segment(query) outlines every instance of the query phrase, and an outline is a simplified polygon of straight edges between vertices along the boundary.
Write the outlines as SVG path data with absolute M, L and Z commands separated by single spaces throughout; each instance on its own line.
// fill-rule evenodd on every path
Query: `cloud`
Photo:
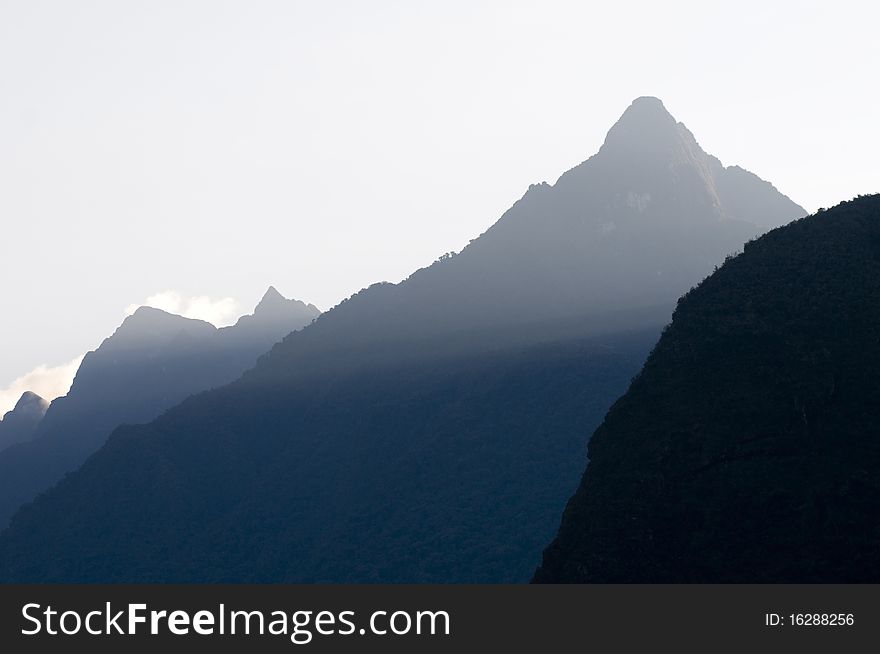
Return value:
M 233 325 L 241 314 L 237 301 L 230 297 L 215 299 L 208 296 L 193 296 L 185 299 L 178 291 L 168 290 L 150 296 L 142 303 L 129 305 L 124 312 L 128 315 L 132 315 L 140 306 L 148 306 L 193 319 L 203 320 L 211 323 L 218 327 Z
M 53 367 L 42 365 L 16 379 L 7 387 L 0 390 L 0 417 L 12 409 L 25 391 L 31 391 L 50 401 L 67 394 L 77 371 L 84 357 L 80 356 L 65 364 Z

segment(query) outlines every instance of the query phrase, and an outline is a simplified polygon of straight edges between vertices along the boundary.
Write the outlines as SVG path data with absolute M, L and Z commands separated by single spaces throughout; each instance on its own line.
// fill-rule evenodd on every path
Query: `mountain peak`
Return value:
M 241 316 L 233 328 L 225 328 L 220 332 L 231 333 L 233 329 L 244 329 L 244 333 L 250 333 L 251 329 L 268 330 L 266 334 L 271 334 L 270 345 L 291 331 L 302 327 L 309 323 L 320 314 L 319 310 L 314 306 L 295 299 L 286 299 L 273 285 L 269 287 L 255 308 L 252 314 Z
M 681 142 L 682 138 L 690 134 L 668 111 L 660 99 L 649 96 L 643 96 L 634 100 L 608 132 L 603 149 L 621 149 L 629 151 L 664 150 Z
M 666 108 L 662 101 L 658 98 L 650 96 L 642 96 L 634 100 L 619 118 L 615 126 L 621 126 L 631 129 L 667 129 L 674 128 L 678 123 Z
M 35 393 L 26 390 L 22 395 L 13 409 L 0 417 L 0 451 L 4 450 L 11 445 L 30 440 L 47 411 L 50 403 Z
M 13 409 L 4 415 L 0 415 L 0 424 L 8 425 L 14 422 L 18 422 L 25 421 L 34 425 L 44 416 L 49 406 L 49 402 L 37 394 L 30 391 L 25 391 L 15 405 Z M 4 444 L 0 437 L 0 450 Z
M 253 316 L 258 317 L 288 317 L 293 314 L 303 314 L 315 319 L 321 312 L 315 306 L 296 299 L 289 299 L 280 294 L 274 286 L 270 286 L 267 290 L 258 304 L 254 309 Z
M 49 404 L 46 400 L 37 394 L 31 391 L 25 391 L 15 405 L 14 411 L 33 409 L 34 408 L 44 413 Z
M 287 298 L 280 294 L 275 287 L 270 285 L 269 287 L 256 307 L 254 313 L 255 313 L 283 305 L 288 302 Z

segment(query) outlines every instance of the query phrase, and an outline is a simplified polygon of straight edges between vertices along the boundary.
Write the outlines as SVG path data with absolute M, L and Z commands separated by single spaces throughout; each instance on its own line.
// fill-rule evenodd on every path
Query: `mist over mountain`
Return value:
M 13 409 L 5 414 L 0 422 L 0 451 L 16 443 L 27 441 L 33 436 L 49 405 L 46 400 L 32 392 L 26 391 L 21 397 Z
M 119 428 L 100 451 L 58 487 L 18 513 L 0 540 L 0 579 L 38 581 L 315 581 L 378 582 L 527 581 L 583 468 L 587 438 L 639 368 L 678 298 L 754 235 L 806 213 L 769 184 L 738 168 L 726 168 L 701 150 L 691 134 L 653 98 L 640 98 L 623 114 L 596 155 L 563 175 L 555 185 L 535 185 L 494 225 L 457 255 L 444 257 L 399 284 L 376 284 L 322 315 L 310 326 L 285 338 L 234 384 L 189 399 L 146 426 Z
M 231 382 L 256 362 L 257 358 L 285 335 L 310 323 L 320 313 L 314 306 L 282 297 L 271 287 L 252 315 L 242 317 L 236 325 L 219 330 L 209 323 L 185 318 L 149 307 L 141 307 L 124 321 L 114 334 L 84 358 L 68 395 L 54 400 L 28 441 L 0 451 L 0 525 L 4 525 L 15 510 L 55 484 L 66 473 L 74 469 L 103 444 L 112 430 L 123 423 L 134 424 L 147 422 L 192 394 Z
M 535 581 L 612 583 L 695 582 L 863 583 L 880 581 L 880 472 L 880 445 L 876 433 L 880 414 L 880 195 L 861 197 L 779 229 L 750 244 L 679 303 L 672 322 L 627 393 L 617 401 L 589 443 L 590 460 L 580 486 L 566 508 L 556 540 L 546 550 Z
M 354 347 L 436 336 L 460 331 L 543 323 L 590 314 L 595 330 L 637 323 L 627 312 L 668 314 L 679 296 L 711 272 L 728 254 L 739 250 L 747 239 L 807 214 L 805 210 L 764 181 L 738 167 L 727 168 L 700 148 L 691 133 L 668 113 L 658 98 L 643 97 L 635 100 L 611 129 L 599 153 L 562 175 L 555 185 L 536 184 L 488 230 L 457 255 L 445 257 L 430 267 L 417 271 L 401 284 L 376 284 L 320 317 L 320 329 L 307 330 L 280 348 L 292 356 L 308 356 L 346 344 Z

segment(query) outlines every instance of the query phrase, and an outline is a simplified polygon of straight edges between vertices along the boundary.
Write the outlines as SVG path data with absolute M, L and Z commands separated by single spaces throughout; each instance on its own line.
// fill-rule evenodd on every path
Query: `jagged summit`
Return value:
M 570 203 L 579 205 L 578 218 L 582 223 L 593 223 L 600 233 L 597 239 L 607 241 L 619 237 L 622 227 L 634 239 L 655 238 L 693 243 L 698 250 L 708 247 L 712 250 L 696 255 L 705 262 L 718 258 L 720 244 L 715 239 L 747 240 L 769 229 L 780 226 L 806 214 L 805 210 L 762 179 L 738 166 L 724 166 L 719 159 L 704 151 L 688 128 L 672 116 L 659 99 L 645 96 L 634 100 L 609 131 L 599 152 L 561 176 L 555 186 L 546 188 L 565 197 Z M 680 261 L 685 262 L 692 256 L 683 251 Z M 695 229 L 712 233 L 698 235 L 691 232 Z M 725 223 L 720 230 L 711 225 Z
M 674 117 L 670 114 L 661 100 L 651 96 L 643 96 L 634 100 L 611 129 L 609 133 L 625 131 L 649 133 L 664 130 L 674 130 L 678 124 Z
M 528 322 L 550 321 L 588 315 L 596 318 L 586 323 L 601 331 L 626 312 L 655 312 L 659 320 L 666 320 L 675 300 L 745 242 L 763 232 L 805 215 L 806 211 L 759 178 L 727 168 L 702 150 L 688 130 L 671 116 L 658 98 L 642 97 L 634 101 L 610 130 L 606 143 L 598 153 L 562 175 L 555 184 L 534 185 L 496 223 L 456 255 L 419 270 L 399 284 L 372 285 L 321 316 L 318 329 L 304 330 L 275 349 L 270 358 L 279 371 L 293 369 L 284 350 L 297 359 L 344 346 L 358 348 L 373 343 L 425 337 L 450 332 L 514 326 Z M 527 307 L 541 307 L 538 316 Z
M 281 305 L 288 301 L 275 287 L 270 285 L 255 309 L 255 313 L 271 307 Z
M 37 414 L 41 417 L 44 415 L 50 403 L 37 394 L 31 391 L 25 391 L 14 407 L 13 412 L 25 412 L 33 414 Z
M 149 306 L 138 307 L 99 347 L 85 355 L 68 394 L 53 401 L 48 410 L 37 414 L 38 420 L 0 421 L 0 529 L 17 508 L 49 488 L 66 473 L 74 469 L 103 444 L 112 429 L 123 423 L 134 424 L 147 422 L 192 394 L 232 382 L 283 336 L 310 323 L 318 311 L 299 302 L 285 300 L 274 288 L 270 288 L 263 299 L 260 317 L 247 316 L 244 323 L 220 329 L 205 321 L 188 318 Z M 11 416 L 22 418 L 22 406 L 39 407 L 39 397 L 27 393 Z M 3 450 L 10 443 L 18 446 Z
M 320 312 L 315 306 L 295 299 L 289 299 L 285 297 L 273 286 L 269 286 L 262 298 L 255 308 L 253 315 L 257 316 L 261 314 L 274 313 L 291 310 L 294 307 L 307 313 L 317 316 Z
M 0 451 L 12 445 L 26 441 L 32 437 L 49 406 L 49 402 L 31 391 L 25 391 L 13 409 L 5 414 L 0 421 Z
M 617 170 L 628 168 L 638 171 L 648 167 L 656 171 L 660 168 L 670 171 L 682 166 L 702 168 L 701 173 L 705 184 L 712 185 L 709 157 L 698 144 L 694 136 L 683 123 L 677 121 L 667 110 L 659 99 L 652 97 L 640 97 L 633 102 L 610 129 L 597 156 L 605 166 L 613 166 Z
M 619 151 L 620 156 L 629 157 L 640 157 L 652 152 L 659 156 L 670 156 L 670 149 L 684 145 L 690 146 L 694 140 L 690 132 L 670 114 L 659 99 L 652 97 L 642 97 L 635 100 L 624 112 L 607 134 L 601 152 L 607 155 L 611 151 Z
M 242 316 L 236 323 L 235 328 L 260 326 L 267 327 L 280 320 L 286 321 L 293 317 L 301 318 L 303 324 L 307 324 L 319 315 L 320 311 L 313 305 L 294 299 L 286 299 L 273 285 L 269 287 L 255 308 L 253 314 Z M 227 332 L 230 328 L 226 328 L 220 332 Z

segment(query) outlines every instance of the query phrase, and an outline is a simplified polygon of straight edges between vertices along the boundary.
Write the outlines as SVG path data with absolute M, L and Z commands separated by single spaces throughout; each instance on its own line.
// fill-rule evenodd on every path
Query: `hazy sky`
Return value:
M 878 8 L 870 2 L 476 2 L 351 2 L 131 0 L 85 1 L 1 0 L 0 11 L 0 267 L 3 315 L 0 321 L 0 390 L 37 367 L 67 364 L 111 334 L 130 306 L 158 297 L 183 311 L 225 322 L 252 308 L 268 285 L 325 309 L 373 281 L 396 281 L 482 232 L 534 182 L 550 181 L 597 150 L 610 126 L 635 96 L 656 94 L 709 152 L 754 171 L 810 210 L 880 188 Z

